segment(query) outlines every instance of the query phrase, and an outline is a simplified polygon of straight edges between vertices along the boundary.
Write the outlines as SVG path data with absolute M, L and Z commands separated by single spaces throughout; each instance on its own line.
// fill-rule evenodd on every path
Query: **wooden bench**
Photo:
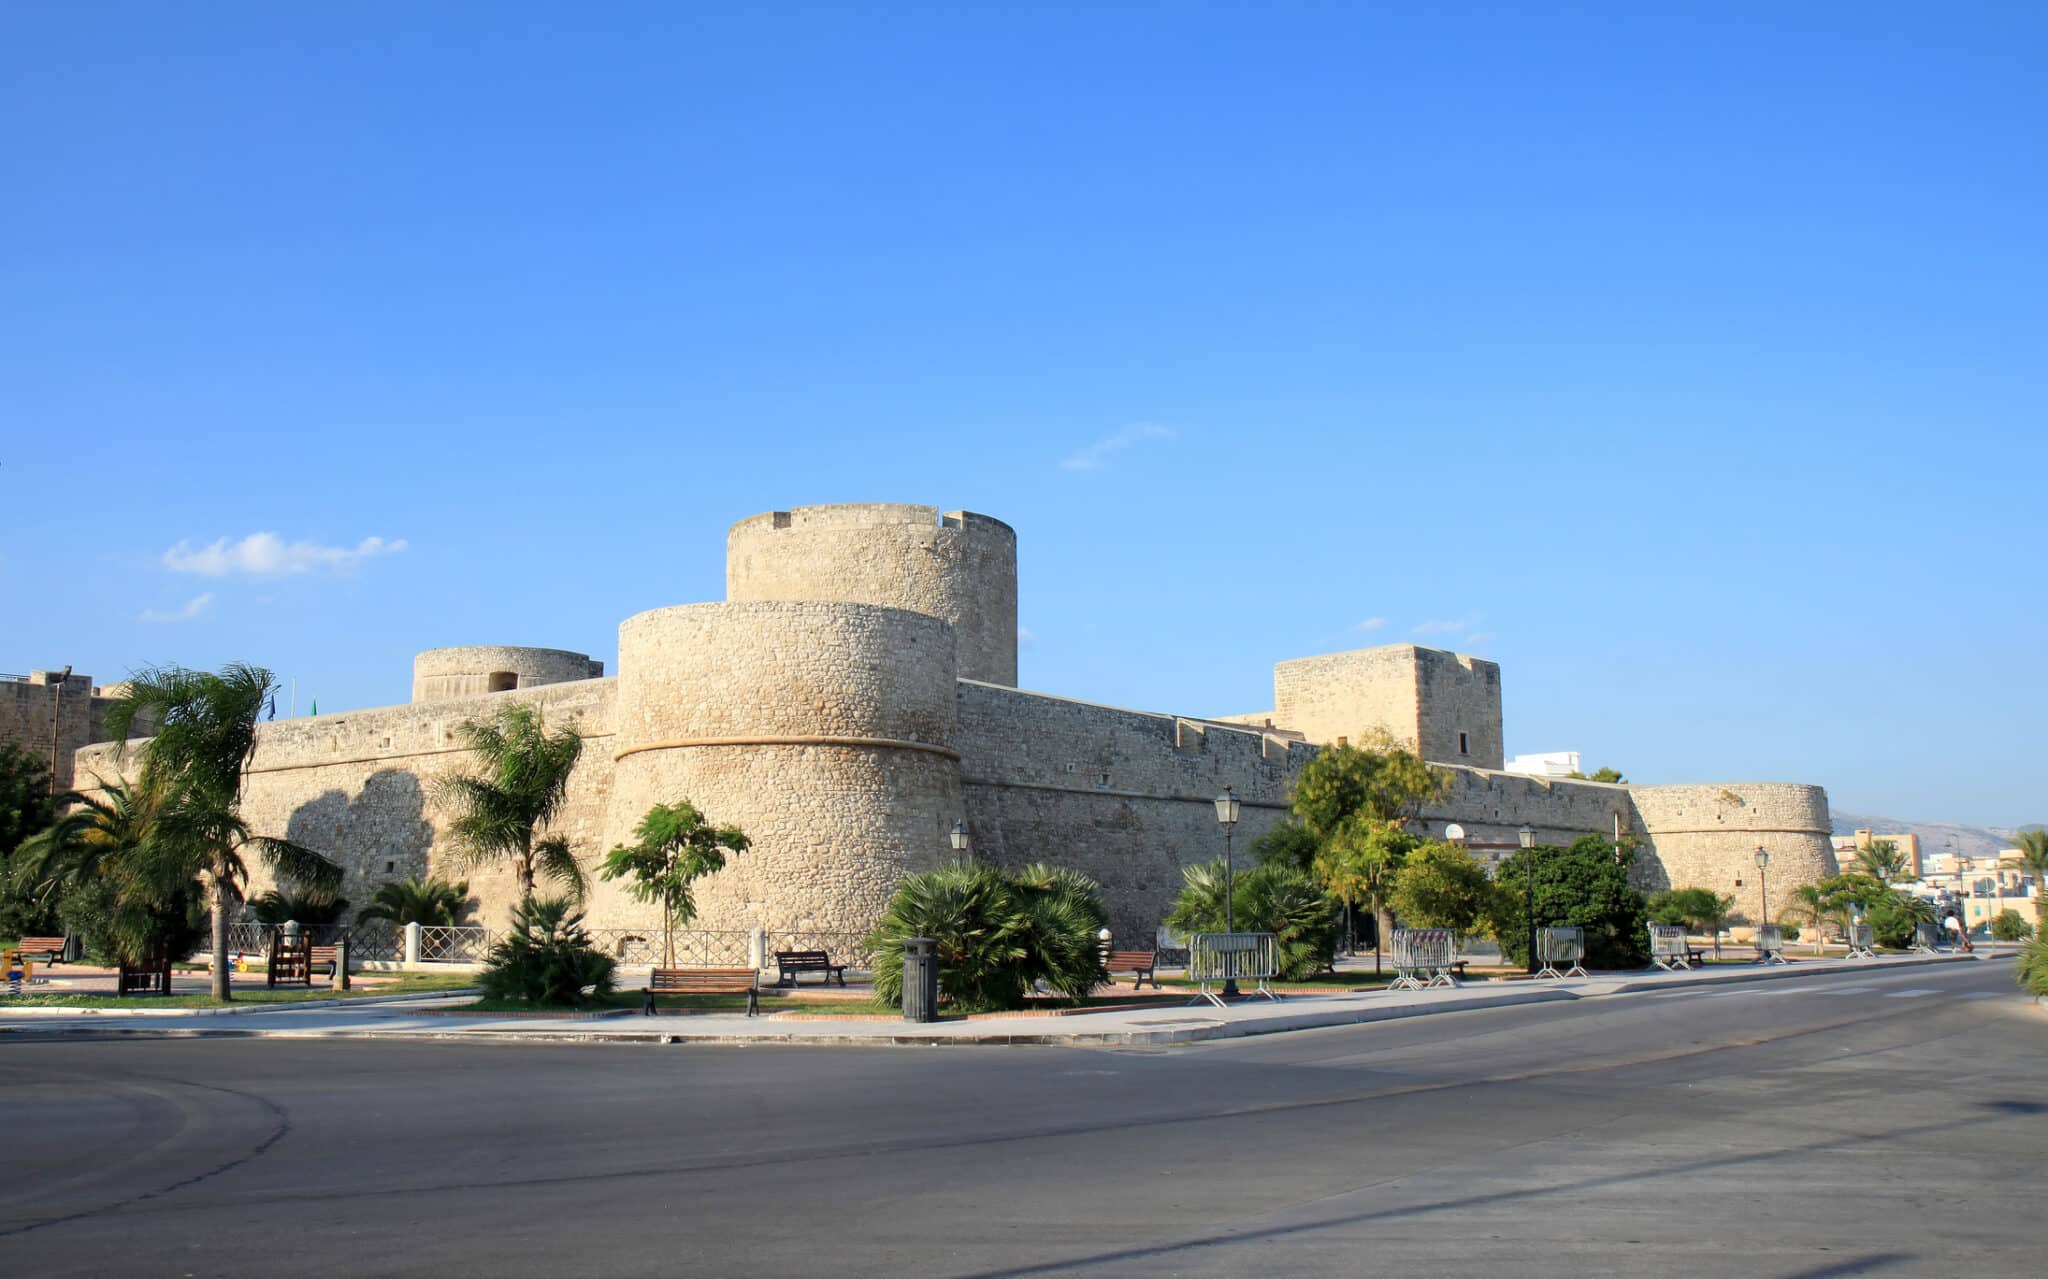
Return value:
M 333 974 L 337 961 L 337 945 L 315 945 L 310 948 L 309 968 L 324 969 L 329 975 Z
M 34 961 L 48 966 L 60 963 L 65 947 L 65 939 L 61 937 L 23 937 L 14 948 L 23 960 Z
M 1137 950 L 1120 951 L 1112 950 L 1107 955 L 1105 968 L 1113 980 L 1115 975 L 1121 973 L 1135 973 L 1134 991 L 1142 989 L 1144 983 L 1149 979 L 1156 990 L 1160 989 L 1156 974 L 1158 952 L 1154 950 L 1145 951 Z
M 649 983 L 643 990 L 643 1015 L 654 1015 L 656 994 L 747 994 L 747 1016 L 758 1013 L 758 972 L 751 968 L 657 968 L 650 972 Z
M 808 971 L 823 973 L 823 984 L 830 985 L 836 976 L 838 983 L 844 988 L 847 964 L 831 964 L 828 951 L 777 951 L 775 957 L 778 969 L 777 986 L 797 986 L 797 974 Z

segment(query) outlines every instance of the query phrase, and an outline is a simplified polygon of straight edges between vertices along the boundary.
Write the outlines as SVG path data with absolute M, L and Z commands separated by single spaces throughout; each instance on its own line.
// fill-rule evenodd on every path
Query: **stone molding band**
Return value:
M 1100 797 L 1209 804 L 1215 804 L 1214 796 L 1194 796 L 1163 794 L 1107 788 L 963 778 L 962 785 L 1009 789 L 1032 790 Z M 1290 806 L 1285 803 L 1254 800 L 1240 797 L 1241 806 L 1288 812 Z
M 612 758 L 615 763 L 637 753 L 673 749 L 712 747 L 797 745 L 906 750 L 935 754 L 958 762 L 960 758 L 958 751 L 944 746 L 902 739 L 856 736 L 824 735 L 771 735 L 767 736 L 733 736 L 674 739 L 632 746 L 616 752 Z
M 1652 836 L 1659 838 L 1675 835 L 1736 835 L 1741 836 L 1808 835 L 1832 837 L 1830 829 L 1807 827 L 1764 827 L 1750 828 L 1722 826 L 1711 828 L 1666 828 L 1650 825 L 1649 832 Z

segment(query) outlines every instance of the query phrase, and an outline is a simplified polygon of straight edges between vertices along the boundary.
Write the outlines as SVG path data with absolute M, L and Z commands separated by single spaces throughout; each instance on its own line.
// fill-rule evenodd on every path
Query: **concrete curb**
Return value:
M 374 1006 L 457 997 L 475 998 L 480 992 L 474 989 L 319 1000 L 253 1003 L 227 1007 L 181 1008 L 153 1008 L 32 1006 L 10 1007 L 0 1002 L 0 1015 L 42 1018 L 71 1018 L 100 1016 L 161 1018 L 168 1019 L 223 1016 Z
M 1856 961 L 1830 960 L 1831 967 L 1819 969 L 1810 966 L 1814 961 L 1795 961 L 1790 964 L 1718 972 L 1706 971 L 1697 976 L 1680 979 L 1625 980 L 1611 989 L 1586 992 L 1587 997 L 1605 997 L 1611 995 L 1667 991 L 1697 987 L 1831 975 L 1959 962 L 1976 962 L 1985 957 L 1974 955 L 1936 955 L 1932 956 L 1898 956 Z

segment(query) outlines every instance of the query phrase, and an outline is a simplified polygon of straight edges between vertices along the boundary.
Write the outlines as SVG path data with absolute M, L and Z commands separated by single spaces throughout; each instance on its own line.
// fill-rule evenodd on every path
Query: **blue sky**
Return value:
M 2000 824 L 2048 818 L 2042 791 L 2044 352 L 2048 12 L 2038 6 L 1082 5 L 1009 6 L 46 6 L 0 14 L 0 247 L 0 668 L 73 665 L 106 681 L 141 663 L 263 662 L 332 710 L 404 700 L 414 651 L 455 642 L 560 645 L 615 661 L 615 624 L 636 610 L 721 596 L 724 527 L 761 509 L 882 499 L 984 510 L 1019 529 L 1027 687 L 1180 714 L 1266 709 L 1276 659 L 1410 639 L 1501 661 L 1510 752 L 1574 748 L 1641 781 L 1784 779 L 1823 782 L 1844 810 Z

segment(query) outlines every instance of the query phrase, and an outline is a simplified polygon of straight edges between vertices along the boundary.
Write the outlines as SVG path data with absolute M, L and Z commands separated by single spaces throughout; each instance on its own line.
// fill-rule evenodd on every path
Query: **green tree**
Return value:
M 1614 784 L 1625 784 L 1628 780 L 1620 771 L 1610 767 L 1602 767 L 1590 775 L 1575 770 L 1566 774 L 1567 778 Z
M 48 934 L 56 923 L 56 901 L 44 899 L 33 902 L 12 888 L 11 858 L 23 841 L 49 827 L 57 817 L 62 802 L 52 795 L 47 764 L 12 741 L 0 741 L 0 937 Z
M 468 882 L 461 881 L 451 884 L 437 877 L 424 879 L 413 877 L 380 885 L 369 904 L 357 914 L 357 924 L 379 919 L 398 926 L 417 923 L 427 926 L 456 926 L 468 908 Z
M 2021 861 L 2028 874 L 2032 876 L 2035 886 L 2035 899 L 2040 908 L 2038 917 L 2048 921 L 2048 829 L 2039 826 L 2016 831 L 2014 844 L 2020 854 Z
M 1305 825 L 1295 820 L 1286 820 L 1250 841 L 1249 850 L 1255 865 L 1277 864 L 1289 866 L 1305 872 L 1310 870 L 1319 847 L 1318 841 Z
M 2033 936 L 2034 929 L 2019 912 L 2008 907 L 1990 921 L 1990 934 L 1997 941 L 2020 941 Z
M 1276 934 L 1277 974 L 1282 980 L 1299 980 L 1326 970 L 1335 954 L 1338 928 L 1337 903 L 1305 873 L 1284 863 L 1269 863 L 1233 877 L 1229 915 L 1234 918 L 1235 930 Z M 1182 934 L 1229 931 L 1226 916 L 1224 865 L 1221 859 L 1183 868 L 1183 888 L 1166 920 L 1168 927 Z
M 588 884 L 565 836 L 538 834 L 561 812 L 571 775 L 582 753 L 583 739 L 572 727 L 549 734 L 536 708 L 515 704 L 500 707 L 490 721 L 463 723 L 457 733 L 480 767 L 480 773 L 448 775 L 435 782 L 437 796 L 454 811 L 446 831 L 470 868 L 509 860 L 518 880 L 522 900 L 533 897 L 537 876 L 544 875 L 580 900 Z
M 1696 886 L 1669 890 L 1652 895 L 1648 903 L 1650 918 L 1657 923 L 1685 926 L 1689 931 L 1706 932 L 1712 936 L 1717 959 L 1719 955 L 1720 935 L 1734 909 L 1733 895 L 1716 894 L 1712 889 Z
M 166 799 L 161 792 L 117 781 L 82 796 L 52 824 L 22 843 L 10 863 L 10 888 L 33 910 L 55 912 L 66 935 L 78 937 L 90 955 L 99 961 L 137 963 L 153 953 L 186 954 L 201 938 L 192 921 L 195 908 L 204 919 L 204 896 L 188 881 L 161 883 L 151 878 L 156 862 L 146 854 Z
M 1880 895 L 1866 904 L 1866 920 L 1872 925 L 1873 939 L 1878 945 L 1893 949 L 1908 949 L 1912 944 L 1918 924 L 1935 922 L 1934 907 L 1930 902 L 1908 893 L 1887 887 Z
M 1886 885 L 1910 879 L 1907 855 L 1891 840 L 1873 840 L 1870 846 L 1858 849 L 1853 860 L 1853 873 L 1876 880 L 1880 884 Z
M 1373 912 L 1375 924 L 1375 973 L 1382 971 L 1384 947 L 1392 929 L 1391 896 L 1397 875 L 1407 854 L 1421 842 L 1396 824 L 1360 820 L 1341 825 L 1331 837 L 1321 842 L 1311 868 L 1313 879 L 1342 903 L 1347 913 L 1361 905 Z
M 673 932 L 695 918 L 693 885 L 697 879 L 723 869 L 728 851 L 735 854 L 749 848 L 749 838 L 737 827 L 715 825 L 687 801 L 656 805 L 647 812 L 635 829 L 638 843 L 613 847 L 599 870 L 603 880 L 630 879 L 628 890 L 637 900 L 658 903 L 663 910 L 664 966 L 674 967 Z
M 1647 964 L 1647 903 L 1628 875 L 1634 853 L 1626 848 L 1617 860 L 1613 843 L 1604 836 L 1586 835 L 1567 848 L 1541 845 L 1516 852 L 1501 865 L 1489 923 L 1505 957 L 1515 964 L 1527 964 L 1529 916 L 1524 887 L 1534 866 L 1535 923 L 1539 927 L 1576 926 L 1583 928 L 1587 968 L 1623 969 Z
M 248 908 L 258 923 L 271 926 L 294 922 L 309 927 L 322 927 L 334 924 L 345 916 L 350 902 L 337 896 L 330 890 L 304 890 L 287 887 L 268 891 L 250 900 Z
M 1396 874 L 1389 898 L 1393 910 L 1405 925 L 1428 928 L 1449 928 L 1466 935 L 1492 911 L 1495 886 L 1482 863 L 1464 846 L 1428 840 L 1407 854 Z
M 245 854 L 254 851 L 275 876 L 315 889 L 339 886 L 341 868 L 314 851 L 287 840 L 254 834 L 240 812 L 242 792 L 262 716 L 275 714 L 276 679 L 267 669 L 236 663 L 216 673 L 173 666 L 149 668 L 135 674 L 108 713 L 107 727 L 119 758 L 125 751 L 132 727 L 148 722 L 158 726 L 142 747 L 138 784 L 142 790 L 165 797 L 150 833 L 135 852 L 127 891 L 172 894 L 179 885 L 200 883 L 212 913 L 213 997 L 221 1002 L 230 999 L 227 930 L 233 907 L 238 903 L 249 876 Z
M 1417 754 L 1383 740 L 1366 748 L 1343 745 L 1323 748 L 1304 766 L 1291 791 L 1290 806 L 1295 819 L 1323 845 L 1345 827 L 1359 822 L 1396 827 L 1419 814 L 1424 804 L 1442 798 L 1448 791 L 1451 773 L 1423 761 Z
M 1077 873 L 1040 864 L 1011 873 L 984 864 L 953 863 L 905 878 L 866 943 L 873 953 L 873 984 L 878 999 L 901 1006 L 903 942 L 918 936 L 934 940 L 941 995 L 959 1010 L 975 1011 L 1019 1008 L 1039 982 L 1071 1000 L 1083 998 L 1106 978 L 1096 935 L 1108 922 L 1097 883 Z

